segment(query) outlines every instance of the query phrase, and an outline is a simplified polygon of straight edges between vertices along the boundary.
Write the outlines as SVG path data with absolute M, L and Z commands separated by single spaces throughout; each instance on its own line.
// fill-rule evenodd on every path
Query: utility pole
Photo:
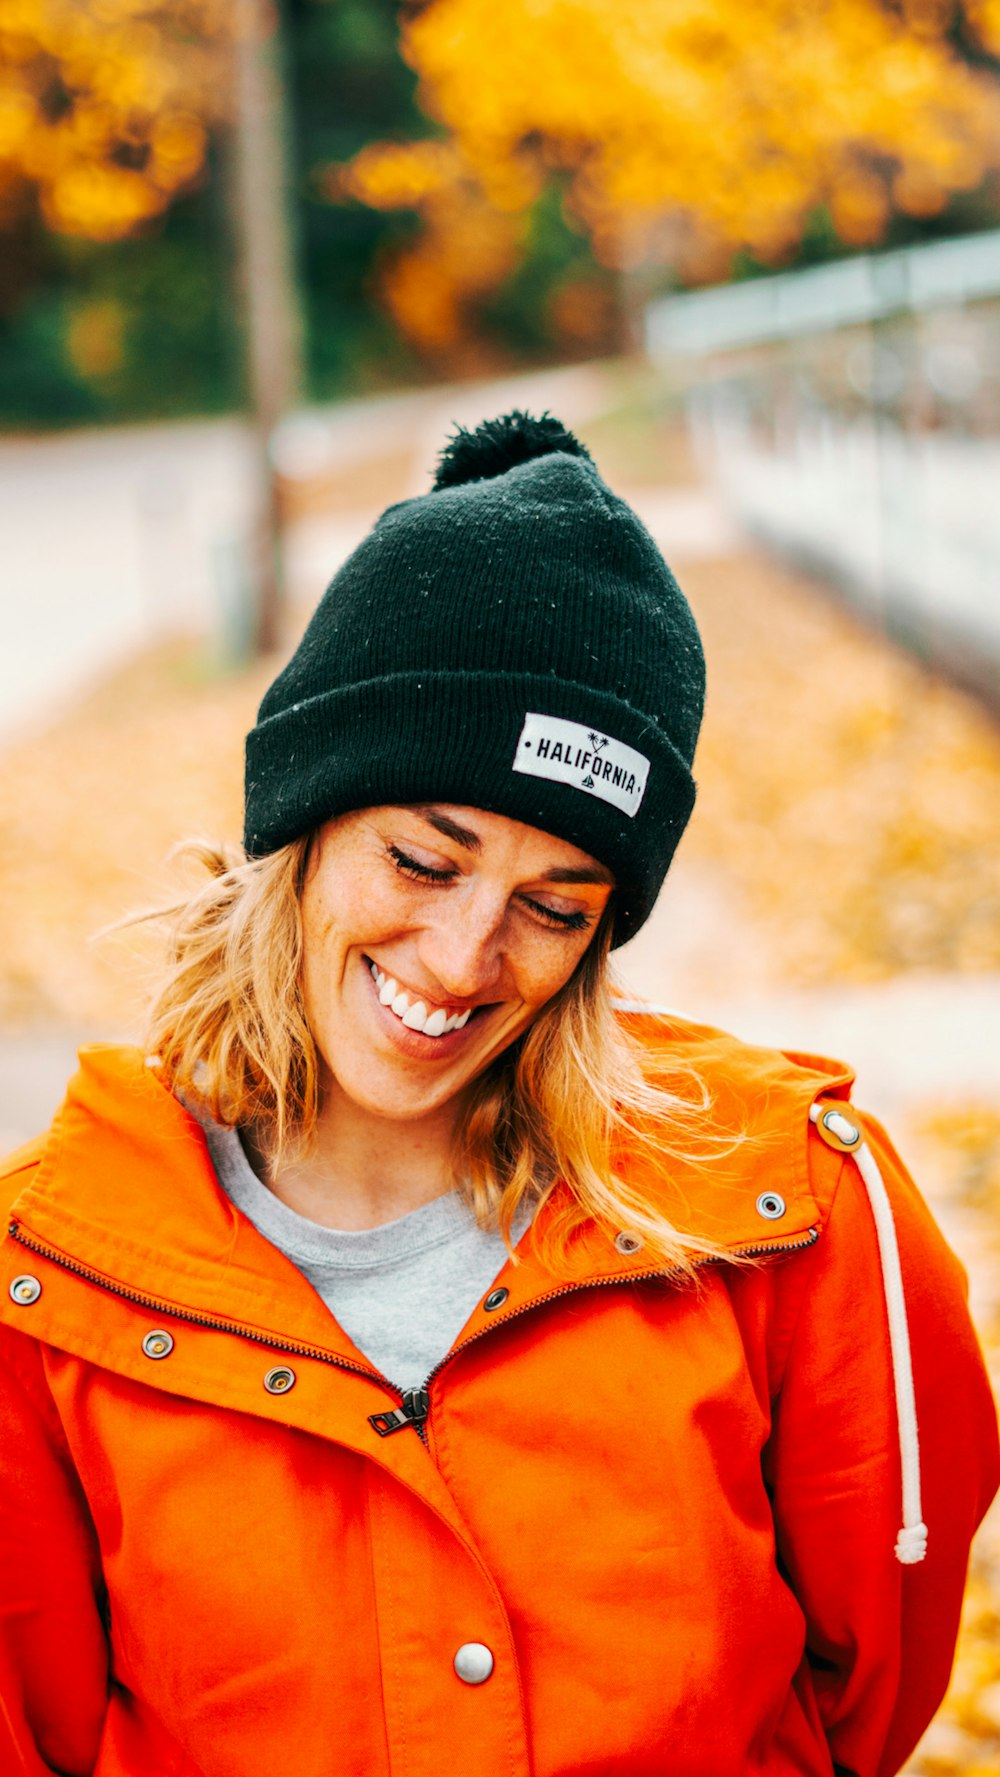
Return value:
M 248 597 L 252 600 L 251 625 L 254 650 L 264 653 L 281 645 L 285 601 L 279 502 L 270 444 L 277 423 L 299 399 L 301 375 L 301 325 L 295 274 L 293 232 L 291 223 L 289 131 L 282 70 L 279 7 L 275 0 L 236 0 L 233 156 L 238 268 L 243 300 L 247 371 L 254 440 L 254 518 L 250 552 Z

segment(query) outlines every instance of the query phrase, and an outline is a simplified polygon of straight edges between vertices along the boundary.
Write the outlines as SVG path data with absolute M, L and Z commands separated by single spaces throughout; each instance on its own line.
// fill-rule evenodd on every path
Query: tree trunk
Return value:
M 237 0 L 236 16 L 234 156 L 236 229 L 249 388 L 255 441 L 255 505 L 248 592 L 253 601 L 251 630 L 258 653 L 281 645 L 285 599 L 278 495 L 269 446 L 276 425 L 300 396 L 301 328 L 295 273 L 291 219 L 289 133 L 283 88 L 279 10 L 272 0 Z

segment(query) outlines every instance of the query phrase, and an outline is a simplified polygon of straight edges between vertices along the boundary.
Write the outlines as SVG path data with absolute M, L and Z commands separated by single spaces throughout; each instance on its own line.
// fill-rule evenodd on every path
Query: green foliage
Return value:
M 584 279 L 596 289 L 611 288 L 613 279 L 595 265 L 587 236 L 567 218 L 564 203 L 566 179 L 553 176 L 531 210 L 524 258 L 516 271 L 494 291 L 481 308 L 481 320 L 508 352 L 524 359 L 544 360 L 556 354 L 567 355 L 566 345 L 555 322 L 552 304 L 559 290 L 571 282 Z
M 217 191 L 213 185 L 174 206 L 157 233 L 109 245 L 51 236 L 39 246 L 37 283 L 27 285 L 0 324 L 0 423 L 6 427 L 43 428 L 106 421 L 126 421 L 224 411 L 240 403 L 241 375 L 234 325 L 229 263 L 217 223 Z M 107 350 L 85 349 L 88 317 L 108 334 Z
M 891 215 L 884 238 L 879 244 L 878 251 L 907 247 L 996 227 L 1000 206 L 1000 177 L 991 173 L 975 190 L 953 193 L 937 214 L 920 219 L 898 211 Z M 798 249 L 780 267 L 762 262 L 745 252 L 735 255 L 730 274 L 734 282 L 769 275 L 778 270 L 795 269 L 843 258 L 851 254 L 838 235 L 828 208 L 824 205 L 816 208 L 808 217 Z
M 0 427 L 37 428 L 225 411 L 242 405 L 245 393 L 234 264 L 234 230 L 227 193 L 226 142 L 217 142 L 201 189 L 175 204 L 162 223 L 139 238 L 108 245 L 49 235 L 36 218 L 22 217 L 0 251 Z M 381 257 L 407 241 L 422 226 L 416 216 L 331 200 L 326 173 L 374 140 L 424 138 L 430 125 L 418 106 L 416 76 L 399 54 L 399 0 L 281 0 L 291 128 L 292 184 L 304 325 L 306 394 L 318 400 L 419 380 L 427 371 L 374 298 L 372 282 Z M 525 250 L 517 269 L 479 305 L 477 322 L 500 362 L 536 362 L 613 349 L 621 319 L 621 282 L 595 263 L 588 239 L 565 213 L 565 177 L 553 177 L 527 217 Z M 994 177 L 975 192 L 954 195 L 940 215 L 922 221 L 898 215 L 892 220 L 885 245 L 898 246 L 995 224 L 999 191 Z M 789 265 L 820 263 L 845 253 L 827 210 L 817 208 Z M 736 279 L 766 275 L 776 268 L 743 253 L 731 268 Z M 667 287 L 671 274 L 662 270 L 648 277 L 649 286 Z
M 415 103 L 416 78 L 399 57 L 397 0 L 289 0 L 288 58 L 297 190 L 301 200 L 297 219 L 305 328 L 306 384 L 314 399 L 322 399 L 411 380 L 421 372 L 418 362 L 370 295 L 371 276 L 378 257 L 414 232 L 414 219 L 371 211 L 356 203 L 332 204 L 323 187 L 323 169 L 349 159 L 369 141 L 386 136 L 410 138 L 426 135 L 427 122 Z
M 93 422 L 102 416 L 93 390 L 65 363 L 64 344 L 67 318 L 65 293 L 57 289 L 45 289 L 17 315 L 0 320 L 0 422 L 7 427 L 31 428 Z
M 30 218 L 4 243 L 8 273 L 0 272 L 0 426 L 36 428 L 214 412 L 238 407 L 244 398 L 232 216 L 227 207 L 226 143 L 217 143 L 203 188 L 176 204 L 158 229 L 122 243 L 104 244 L 54 236 Z M 414 103 L 415 79 L 399 57 L 396 0 L 286 0 L 284 7 L 296 218 L 306 341 L 306 389 L 316 399 L 415 378 L 421 369 L 369 295 L 371 270 L 380 251 L 413 231 L 414 220 L 328 202 L 319 178 L 323 167 L 348 158 L 376 134 L 422 135 L 428 126 Z M 73 353 L 74 328 L 99 309 L 114 325 L 120 348 L 116 364 Z

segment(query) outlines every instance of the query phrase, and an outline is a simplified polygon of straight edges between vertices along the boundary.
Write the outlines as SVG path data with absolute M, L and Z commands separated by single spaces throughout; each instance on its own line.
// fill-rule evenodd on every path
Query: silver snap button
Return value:
M 505 1287 L 501 1286 L 490 1291 L 484 1300 L 483 1307 L 486 1312 L 494 1311 L 503 1305 L 509 1297 L 509 1290 Z
M 454 1668 L 457 1675 L 464 1683 L 471 1685 L 483 1684 L 492 1674 L 494 1667 L 494 1658 L 491 1651 L 485 1644 L 472 1642 L 461 1645 L 454 1656 Z
M 783 1197 L 775 1192 L 768 1191 L 761 1194 L 756 1201 L 757 1213 L 766 1219 L 776 1220 L 782 1218 L 786 1212 L 786 1203 Z
M 289 1367 L 281 1366 L 269 1370 L 264 1379 L 264 1386 L 266 1391 L 274 1395 L 282 1395 L 290 1391 L 296 1380 L 296 1373 Z
M 39 1298 L 42 1292 L 42 1286 L 37 1278 L 29 1274 L 23 1274 L 14 1278 L 9 1287 L 9 1295 L 16 1304 L 25 1306 L 34 1304 Z
M 860 1130 L 843 1114 L 835 1110 L 831 1110 L 823 1113 L 821 1120 L 825 1128 L 848 1148 L 857 1145 L 860 1140 Z
M 618 1253 L 625 1256 L 629 1256 L 642 1249 L 644 1242 L 642 1236 L 632 1231 L 621 1231 L 616 1236 L 614 1243 L 615 1248 Z
M 171 1334 L 165 1330 L 157 1329 L 146 1334 L 141 1343 L 141 1349 L 148 1358 L 156 1360 L 162 1359 L 168 1356 L 174 1348 L 174 1340 Z

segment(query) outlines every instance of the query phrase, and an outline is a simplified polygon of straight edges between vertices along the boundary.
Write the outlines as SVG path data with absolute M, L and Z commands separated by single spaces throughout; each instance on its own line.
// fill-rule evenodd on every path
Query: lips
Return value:
M 406 1028 L 432 1038 L 438 1038 L 463 1028 L 468 1022 L 474 1008 L 468 1007 L 463 1011 L 450 1012 L 443 1006 L 429 1007 L 425 1001 L 403 990 L 393 977 L 386 975 L 371 959 L 366 959 L 382 1005 L 391 1011 Z

